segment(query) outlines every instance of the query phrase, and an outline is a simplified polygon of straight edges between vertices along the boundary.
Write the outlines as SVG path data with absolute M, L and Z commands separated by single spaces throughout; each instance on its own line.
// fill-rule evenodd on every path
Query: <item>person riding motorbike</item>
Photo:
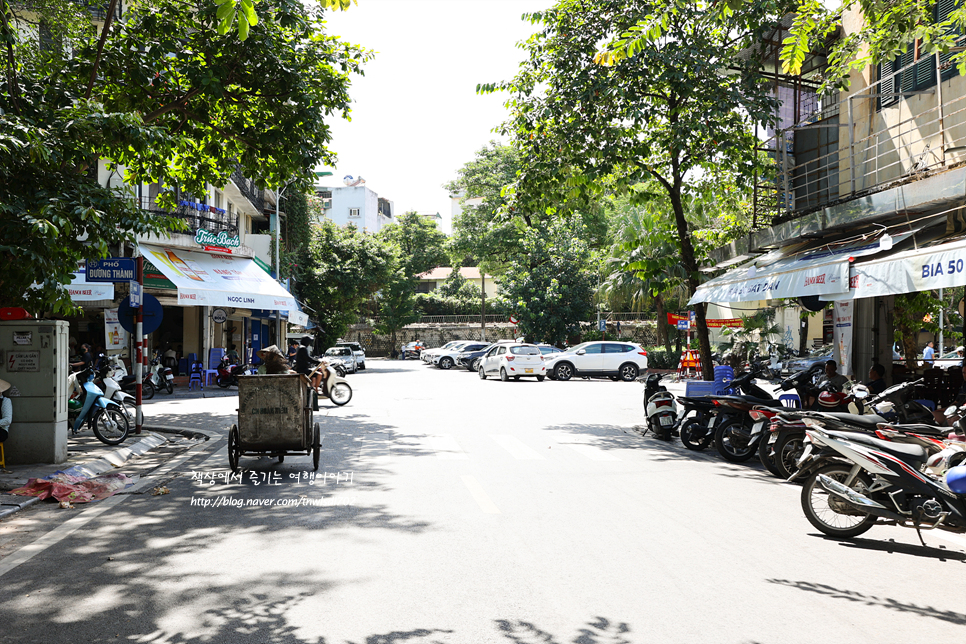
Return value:
M 830 389 L 836 391 L 841 391 L 842 389 L 849 380 L 846 376 L 837 373 L 837 364 L 834 360 L 830 360 L 825 363 L 823 376 L 818 381 L 816 385 L 818 391 Z M 812 409 L 817 399 L 817 392 L 810 396 L 808 403 L 808 408 Z
M 294 369 L 296 372 L 307 376 L 311 376 L 312 386 L 317 389 L 322 386 L 324 395 L 328 395 L 324 382 L 323 374 L 325 368 L 319 370 L 313 375 L 311 375 L 316 366 L 323 362 L 311 355 L 309 348 L 313 343 L 313 339 L 309 336 L 304 336 L 301 340 L 301 344 L 296 354 Z

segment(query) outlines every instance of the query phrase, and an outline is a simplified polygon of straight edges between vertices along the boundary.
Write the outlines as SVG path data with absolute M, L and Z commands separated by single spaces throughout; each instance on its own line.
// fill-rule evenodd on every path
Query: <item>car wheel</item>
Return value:
M 487 376 L 482 366 L 480 366 L 478 370 L 478 374 L 480 379 L 483 380 L 487 379 Z
M 514 381 L 518 381 L 520 380 L 520 376 L 514 376 L 513 379 Z
M 501 368 L 500 371 L 500 377 L 501 381 L 505 382 L 509 380 L 509 378 L 505 368 Z
M 574 368 L 568 363 L 563 363 L 556 366 L 554 370 L 554 375 L 557 380 L 566 381 L 570 380 L 574 374 Z
M 439 367 L 444 370 L 450 370 L 454 364 L 453 358 L 448 357 L 443 357 L 439 362 Z
M 537 381 L 540 382 L 544 381 L 545 377 L 546 376 L 540 375 L 536 377 Z
M 626 382 L 633 382 L 637 377 L 639 372 L 637 365 L 630 363 L 626 363 L 620 367 L 619 373 L 620 379 Z

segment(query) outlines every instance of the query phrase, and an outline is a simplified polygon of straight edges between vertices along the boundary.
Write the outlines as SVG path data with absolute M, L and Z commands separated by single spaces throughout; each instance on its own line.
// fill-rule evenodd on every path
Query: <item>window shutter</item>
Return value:
M 934 86 L 936 81 L 935 76 L 935 55 L 931 55 L 923 58 L 917 63 L 913 69 L 915 73 L 915 89 L 919 90 Z
M 915 66 L 898 73 L 897 75 L 899 79 L 896 84 L 898 92 L 908 92 L 913 90 L 915 83 Z M 914 58 L 915 44 L 913 43 L 899 56 L 898 68 L 901 69 L 912 64 Z
M 880 64 L 879 69 L 879 77 L 882 81 L 879 85 L 879 101 L 880 109 L 896 103 L 899 97 L 895 95 L 897 90 L 895 69 L 896 65 L 894 59 Z
M 940 23 L 948 19 L 949 15 L 956 7 L 958 0 L 937 0 L 935 7 L 936 15 L 936 22 Z M 941 80 L 946 81 L 958 75 L 958 70 L 955 65 L 941 72 Z M 940 66 L 949 62 L 953 55 L 952 53 L 940 54 Z M 958 30 L 954 28 L 950 28 L 956 35 L 961 35 Z

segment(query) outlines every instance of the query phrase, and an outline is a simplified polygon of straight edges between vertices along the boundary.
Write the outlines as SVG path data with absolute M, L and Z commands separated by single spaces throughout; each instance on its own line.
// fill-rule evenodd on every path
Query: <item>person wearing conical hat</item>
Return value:
M 0 379 L 0 442 L 4 442 L 8 436 L 13 416 L 12 404 L 10 398 L 12 387 L 11 383 L 4 380 Z

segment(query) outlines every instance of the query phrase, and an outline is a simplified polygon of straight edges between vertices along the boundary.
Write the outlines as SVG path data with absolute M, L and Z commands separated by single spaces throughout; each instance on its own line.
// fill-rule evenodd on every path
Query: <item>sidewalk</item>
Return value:
M 0 519 L 6 518 L 24 508 L 39 502 L 37 497 L 13 495 L 3 493 L 23 486 L 32 478 L 43 478 L 60 471 L 87 478 L 97 476 L 123 466 L 126 462 L 170 441 L 199 440 L 208 440 L 210 434 L 202 430 L 157 428 L 138 435 L 132 433 L 124 444 L 116 446 L 107 445 L 88 432 L 68 437 L 68 460 L 59 464 L 41 464 L 8 465 L 5 470 L 0 470 Z

